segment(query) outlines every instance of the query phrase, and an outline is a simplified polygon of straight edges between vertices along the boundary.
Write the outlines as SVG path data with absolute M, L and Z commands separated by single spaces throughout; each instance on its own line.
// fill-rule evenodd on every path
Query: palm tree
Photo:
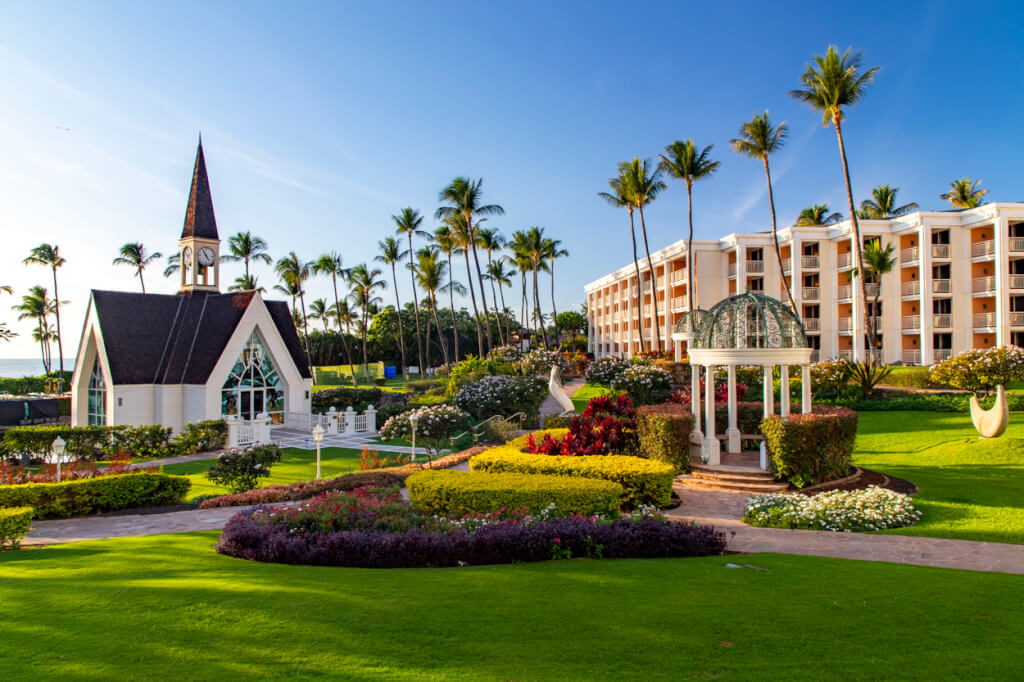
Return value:
M 540 322 L 540 329 L 545 347 L 549 345 L 545 328 L 543 324 L 540 304 L 538 282 L 538 272 L 547 268 L 545 256 L 545 245 L 544 228 L 533 226 L 523 233 L 522 246 L 530 258 L 533 277 L 534 312 Z
M 39 342 L 42 361 L 46 375 L 51 372 L 50 344 L 53 334 L 50 328 L 48 320 L 49 316 L 55 312 L 55 302 L 49 298 L 47 289 L 39 285 L 35 285 L 29 289 L 29 293 L 23 296 L 20 304 L 12 307 L 13 310 L 19 313 L 17 320 L 33 319 L 36 323 L 36 328 L 33 332 L 33 339 Z
M 635 203 L 633 199 L 633 190 L 622 169 L 625 162 L 621 162 L 618 166 L 619 170 L 619 175 L 608 180 L 611 192 L 601 192 L 597 194 L 611 205 L 617 208 L 626 207 L 630 223 L 630 229 L 633 251 L 633 259 L 636 276 L 636 298 L 641 320 L 643 317 L 643 299 L 641 293 L 641 284 L 634 219 L 634 213 Z M 640 325 L 639 334 L 641 352 L 646 352 L 646 346 L 643 325 Z M 524 280 L 524 299 L 525 297 L 525 278 Z
M 402 248 L 400 244 L 394 237 L 389 236 L 377 243 L 381 254 L 375 257 L 375 261 L 384 263 L 390 266 L 392 270 L 396 304 L 396 310 L 399 326 L 399 341 L 403 375 L 407 367 L 404 339 L 404 331 L 401 313 L 402 309 L 399 296 L 397 280 L 397 263 L 406 257 L 406 253 Z
M 347 361 L 349 366 L 354 387 L 358 385 L 349 345 L 347 342 L 347 337 L 350 333 L 351 325 L 358 323 L 358 315 L 350 307 L 347 299 L 337 300 L 337 292 L 335 288 L 336 302 L 330 313 L 337 323 Z
M 502 249 L 505 245 L 505 239 L 497 229 L 492 228 L 478 227 L 478 245 L 486 251 L 487 255 L 487 265 L 485 269 L 484 279 L 487 279 L 486 274 L 490 269 L 492 262 L 492 255 L 494 251 Z M 493 281 L 491 282 L 492 298 L 496 313 L 496 324 L 498 332 L 500 344 L 504 346 L 506 336 L 502 328 L 500 316 L 498 309 L 498 302 Z
M 443 338 L 437 311 L 436 292 L 446 285 L 448 265 L 443 261 L 439 260 L 437 254 L 432 250 L 423 248 L 418 254 L 415 273 L 417 280 L 422 288 L 427 291 L 431 306 L 438 338 L 446 366 L 450 365 L 450 360 L 446 345 Z
M 265 287 L 259 286 L 257 277 L 253 275 L 242 275 L 237 277 L 236 277 L 232 285 L 228 287 L 228 291 L 236 292 L 239 291 L 258 291 L 261 293 L 265 293 Z
M 314 274 L 327 275 L 331 277 L 334 296 L 334 305 L 330 312 L 331 316 L 335 317 L 338 324 L 340 333 L 342 322 L 338 314 L 341 307 L 338 290 L 338 279 L 345 281 L 349 273 L 343 266 L 342 256 L 335 251 L 322 255 L 312 265 Z M 355 376 L 346 336 L 348 328 L 346 324 L 345 331 L 340 334 L 350 368 L 352 372 L 353 386 L 358 384 Z
M 166 278 L 170 277 L 180 270 L 180 253 L 169 254 L 167 258 L 167 264 L 163 272 L 163 276 Z
M 824 56 L 814 56 L 801 77 L 802 88 L 790 92 L 794 98 L 809 105 L 813 109 L 823 113 L 822 126 L 826 127 L 830 124 L 835 127 L 844 175 L 850 215 L 853 231 L 855 269 L 863 270 L 863 242 L 853 197 L 849 171 L 842 132 L 843 109 L 859 103 L 864 97 L 878 70 L 876 66 L 861 72 L 861 52 L 851 54 L 850 47 L 840 56 L 835 46 L 829 46 Z M 866 285 L 862 276 L 860 282 L 861 303 L 866 327 L 868 326 Z M 873 334 L 869 329 L 869 337 L 872 360 L 875 353 L 876 346 Z M 859 340 L 853 346 L 859 356 Z
M 980 206 L 984 203 L 983 196 L 988 193 L 988 189 L 982 189 L 978 187 L 981 181 L 966 177 L 959 179 L 950 182 L 951 190 L 939 196 L 941 199 L 949 201 L 954 208 L 962 209 L 973 208 Z
M 449 273 L 453 272 L 452 267 L 452 256 L 459 248 L 459 240 L 448 224 L 435 228 L 432 238 L 438 249 L 446 254 Z M 454 278 L 449 278 L 449 285 L 450 312 L 453 332 L 454 356 L 454 361 L 458 362 L 461 358 L 459 335 L 454 304 Z
M 415 275 L 412 269 L 413 240 L 413 236 L 425 236 L 425 232 L 421 230 L 423 219 L 419 211 L 410 207 L 402 208 L 398 215 L 392 215 L 391 217 L 396 226 L 396 233 L 407 235 L 409 246 L 406 252 L 410 260 L 409 267 L 413 293 L 413 304 L 416 329 L 419 377 L 424 377 L 425 368 L 423 359 L 424 348 L 421 330 L 418 303 L 418 295 L 416 289 Z
M 547 262 L 550 276 L 552 311 L 551 321 L 557 320 L 557 311 L 555 299 L 555 287 L 554 264 L 557 259 L 563 257 L 567 257 L 570 253 L 565 249 L 561 248 L 561 240 L 551 239 L 544 239 L 544 257 Z M 557 324 L 555 324 L 555 344 L 557 348 L 560 342 Z M 655 303 L 655 315 L 657 315 L 657 308 Z
M 310 307 L 310 319 L 321 321 L 324 327 L 325 335 L 329 330 L 328 326 L 330 315 L 330 308 L 324 298 L 319 298 L 312 301 Z
M 641 225 L 641 230 L 652 287 L 651 294 L 655 335 L 655 350 L 660 352 L 661 348 L 659 319 L 657 296 L 656 278 L 650 255 L 644 215 L 644 206 L 654 201 L 660 193 L 667 188 L 666 183 L 661 180 L 662 170 L 658 168 L 650 169 L 650 160 L 636 157 L 631 161 L 620 164 L 620 171 L 625 171 L 625 175 L 632 190 L 631 194 L 639 214 Z
M 311 361 L 309 349 L 309 338 L 306 309 L 304 301 L 304 283 L 309 279 L 312 272 L 312 263 L 300 260 L 293 250 L 288 256 L 278 260 L 274 268 L 290 291 L 294 291 L 293 298 L 293 308 L 296 294 L 301 304 L 301 317 L 302 321 L 305 347 L 307 359 Z
M 483 352 L 483 334 L 480 322 L 479 312 L 476 301 L 476 290 L 474 286 L 469 255 L 472 241 L 465 216 L 460 213 L 453 213 L 443 219 L 446 225 L 450 230 L 456 242 L 459 253 L 463 256 L 466 266 L 467 280 L 476 327 L 476 333 L 478 344 L 478 351 L 482 358 Z
M 772 225 L 772 236 L 780 273 L 792 310 L 799 320 L 800 316 L 792 294 L 791 284 L 787 278 L 782 263 L 781 250 L 778 239 L 776 215 L 768 156 L 783 147 L 788 129 L 786 123 L 782 122 L 777 126 L 773 126 L 766 111 L 761 115 L 754 115 L 752 119 L 741 126 L 740 136 L 730 142 L 733 150 L 738 153 L 761 160 L 765 169 L 768 188 L 768 194 Z
M 529 328 L 529 315 L 526 282 L 526 273 L 532 272 L 532 259 L 525 247 L 525 233 L 518 231 L 513 234 L 513 238 L 510 248 L 512 254 L 510 260 L 520 274 L 521 282 L 521 297 L 520 301 L 521 309 L 521 327 L 525 329 Z
M 262 238 L 255 236 L 249 231 L 236 233 L 230 237 L 228 243 L 229 253 L 220 257 L 220 262 L 244 262 L 245 272 L 245 277 L 248 278 L 250 274 L 250 262 L 261 262 L 265 264 L 270 264 L 272 259 L 268 252 L 268 245 Z
M 18 334 L 8 329 L 5 323 L 0 323 L 0 341 L 9 341 Z M 0 285 L 0 293 L 14 294 L 11 286 L 7 285 Z
M 514 263 L 514 259 L 507 259 L 502 257 L 495 260 L 490 264 L 486 276 L 489 280 L 497 285 L 498 293 L 501 303 L 501 310 L 504 315 L 507 309 L 505 304 L 502 286 L 511 287 L 511 278 L 515 271 L 505 268 L 510 263 Z M 507 329 L 508 335 L 511 336 L 511 329 Z M 510 340 L 506 338 L 506 344 Z
M 64 371 L 60 313 L 60 304 L 58 288 L 57 269 L 63 266 L 67 261 L 59 254 L 59 246 L 43 243 L 33 249 L 28 257 L 24 259 L 23 264 L 33 264 L 42 265 L 51 268 L 54 287 L 54 310 L 56 322 L 56 338 L 58 346 L 60 378 L 63 382 Z
M 919 208 L 918 204 L 913 202 L 900 206 L 896 206 L 896 198 L 899 188 L 888 185 L 880 185 L 872 190 L 872 198 L 862 201 L 858 217 L 865 219 L 881 219 L 901 216 Z
M 685 141 L 676 141 L 666 147 L 666 154 L 660 154 L 660 167 L 671 176 L 685 181 L 688 197 L 688 210 L 689 232 L 687 250 L 688 282 L 687 280 L 688 307 L 691 311 L 695 309 L 694 295 L 695 281 L 693 243 L 692 198 L 692 186 L 697 181 L 709 177 L 720 167 L 720 162 L 711 159 L 710 154 L 713 144 L 701 149 L 695 145 L 691 138 Z
M 364 380 L 369 384 L 368 365 L 367 330 L 371 307 L 376 307 L 381 303 L 381 299 L 374 293 L 378 290 L 386 288 L 386 283 L 381 278 L 381 271 L 377 269 L 371 269 L 364 263 L 351 268 L 348 279 L 351 289 L 350 296 L 354 304 L 362 309 L 361 328 L 361 334 L 363 354 Z
M 824 226 L 834 224 L 843 220 L 843 215 L 838 212 L 830 212 L 830 208 L 828 204 L 815 204 L 802 210 L 799 215 L 795 223 L 796 226 Z
M 482 273 L 476 248 L 477 242 L 475 219 L 491 215 L 504 215 L 504 210 L 499 204 L 482 205 L 482 179 L 473 180 L 472 178 L 459 176 L 439 192 L 439 201 L 449 203 L 437 209 L 436 216 L 440 220 L 455 213 L 464 215 L 478 281 L 480 285 L 481 303 L 486 316 L 488 308 L 484 290 Z M 492 349 L 492 336 L 489 322 L 486 328 L 488 354 Z M 479 349 L 481 357 L 483 354 L 482 344 Z
M 144 246 L 140 241 L 123 245 L 119 250 L 120 255 L 112 261 L 112 265 L 127 265 L 136 269 L 136 273 L 140 280 L 142 292 L 146 294 L 143 276 L 144 270 L 154 261 L 162 257 L 161 252 L 147 253 Z
M 873 313 L 870 317 L 872 338 L 877 340 L 877 332 L 876 323 L 880 313 L 879 301 L 881 293 L 881 276 L 892 272 L 896 264 L 894 254 L 895 248 L 892 242 L 887 243 L 886 248 L 882 249 L 878 240 L 870 240 L 863 252 L 865 280 L 869 279 L 877 285 L 874 298 Z

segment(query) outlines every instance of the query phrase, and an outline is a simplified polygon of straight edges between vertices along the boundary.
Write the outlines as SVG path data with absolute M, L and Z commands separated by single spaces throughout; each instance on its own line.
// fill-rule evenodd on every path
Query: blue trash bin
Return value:
M 384 376 L 389 379 L 397 377 L 397 368 L 393 366 L 385 366 L 384 371 Z

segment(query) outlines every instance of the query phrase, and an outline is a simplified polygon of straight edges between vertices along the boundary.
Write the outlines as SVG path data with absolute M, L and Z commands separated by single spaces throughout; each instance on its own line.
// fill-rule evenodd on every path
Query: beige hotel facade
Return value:
M 965 350 L 1008 344 L 1024 345 L 1024 203 L 993 203 L 973 209 L 911 213 L 897 218 L 859 221 L 864 242 L 879 239 L 882 246 L 893 243 L 896 263 L 892 272 L 867 285 L 869 311 L 878 318 L 882 360 L 890 364 L 929 365 Z M 867 347 L 867 333 L 853 275 L 852 226 L 849 220 L 827 226 L 792 226 L 779 230 L 783 276 L 790 282 L 816 361 L 839 357 L 862 358 Z M 629 357 L 641 351 L 641 328 L 649 351 L 654 347 L 656 325 L 663 349 L 681 351 L 683 346 L 670 338 L 675 326 L 688 308 L 687 248 L 685 238 L 651 254 L 654 276 L 641 253 L 639 286 L 633 262 L 585 286 L 589 323 L 589 349 L 597 357 L 612 355 Z M 787 300 L 770 232 L 731 234 L 716 240 L 693 240 L 696 306 L 706 310 L 723 298 L 749 290 Z M 653 300 L 657 299 L 658 315 L 654 315 Z

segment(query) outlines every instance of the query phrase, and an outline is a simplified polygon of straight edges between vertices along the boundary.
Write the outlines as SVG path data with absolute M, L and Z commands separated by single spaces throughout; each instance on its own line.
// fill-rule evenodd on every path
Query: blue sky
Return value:
M 654 156 L 673 140 L 693 137 L 723 163 L 718 175 L 695 188 L 695 226 L 699 238 L 769 227 L 762 167 L 728 150 L 741 122 L 764 108 L 791 126 L 788 146 L 772 160 L 779 220 L 788 224 L 806 204 L 826 202 L 846 212 L 834 131 L 820 127 L 820 117 L 788 97 L 808 59 L 833 44 L 865 51 L 865 64 L 882 68 L 866 101 L 851 111 L 845 129 L 857 201 L 880 182 L 900 186 L 900 198 L 933 210 L 944 207 L 938 196 L 955 176 L 981 177 L 993 201 L 1024 200 L 1022 163 L 1015 151 L 1024 148 L 1024 44 L 1018 36 L 1024 13 L 1015 3 L 884 3 L 828 4 L 647 3 L 636 17 L 626 4 L 597 2 L 163 3 L 7 3 L 0 6 L 0 284 L 12 284 L 19 296 L 29 285 L 48 281 L 46 271 L 19 263 L 29 249 L 42 241 L 59 244 L 69 263 L 62 272 L 62 298 L 68 299 L 64 333 L 77 340 L 90 287 L 137 290 L 131 271 L 109 265 L 121 243 L 137 240 L 166 254 L 176 250 L 198 131 L 202 131 L 221 236 L 247 229 L 266 238 L 275 257 L 293 250 L 306 259 L 336 249 L 350 266 L 373 258 L 377 241 L 393 231 L 389 216 L 408 204 L 433 217 L 439 189 L 458 173 L 484 178 L 485 199 L 503 205 L 507 214 L 490 222 L 505 233 L 539 224 L 572 253 L 558 265 L 559 309 L 582 303 L 584 284 L 629 261 L 628 218 L 597 199 L 620 159 Z M 685 189 L 673 183 L 646 214 L 652 249 L 684 236 Z M 0 349 L 0 357 L 33 357 L 29 324 L 15 323 L 4 296 L 0 316 L 23 335 Z M 147 275 L 147 289 L 171 292 L 175 287 L 154 268 Z M 311 297 L 328 295 L 327 280 L 310 284 Z M 274 284 L 269 269 L 257 268 L 262 285 Z

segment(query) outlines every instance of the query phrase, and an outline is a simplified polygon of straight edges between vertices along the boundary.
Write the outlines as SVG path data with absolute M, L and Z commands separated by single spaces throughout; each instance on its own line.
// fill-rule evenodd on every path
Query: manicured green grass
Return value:
M 398 377 L 386 379 L 383 386 L 379 386 L 372 381 L 369 383 L 364 382 L 361 375 L 357 376 L 358 388 L 379 388 L 383 391 L 388 392 L 407 392 L 410 390 L 407 385 L 408 384 L 403 377 Z M 329 384 L 322 384 L 314 385 L 312 390 L 315 392 L 335 388 L 352 388 L 351 380 L 346 383 L 337 385 Z M 410 381 L 416 381 L 420 379 L 414 375 L 410 377 Z
M 310 677 L 340 679 L 439 680 L 920 679 L 1020 679 L 1024 671 L 1017 645 L 1024 635 L 1024 582 L 1018 576 L 769 554 L 691 559 L 572 561 L 449 569 L 370 570 L 260 564 L 214 554 L 215 533 L 191 533 L 79 543 L 0 555 L 0 679 L 216 679 Z M 768 571 L 724 567 L 729 562 L 758 566 Z
M 583 386 L 572 395 L 571 399 L 578 413 L 582 413 L 586 407 L 586 403 L 592 398 L 612 394 L 612 390 L 606 387 L 595 384 L 587 384 Z
M 300 481 L 314 480 L 316 471 L 316 451 L 291 448 L 282 449 L 282 459 L 272 467 L 270 476 L 261 480 L 261 486 L 272 484 L 288 484 Z M 214 483 L 206 478 L 206 472 L 215 459 L 208 459 L 163 466 L 164 473 L 188 476 L 192 481 L 189 499 L 204 495 L 219 494 L 229 494 L 227 489 Z M 321 453 L 321 478 L 330 478 L 353 472 L 359 471 L 360 451 L 352 449 L 336 448 L 322 448 Z
M 922 412 L 861 412 L 854 461 L 857 465 L 909 480 L 921 488 L 914 498 L 923 519 L 915 526 L 885 532 L 902 534 L 1024 544 L 1024 415 L 1013 414 L 1007 434 L 997 439 L 981 440 L 974 429 L 969 414 Z

